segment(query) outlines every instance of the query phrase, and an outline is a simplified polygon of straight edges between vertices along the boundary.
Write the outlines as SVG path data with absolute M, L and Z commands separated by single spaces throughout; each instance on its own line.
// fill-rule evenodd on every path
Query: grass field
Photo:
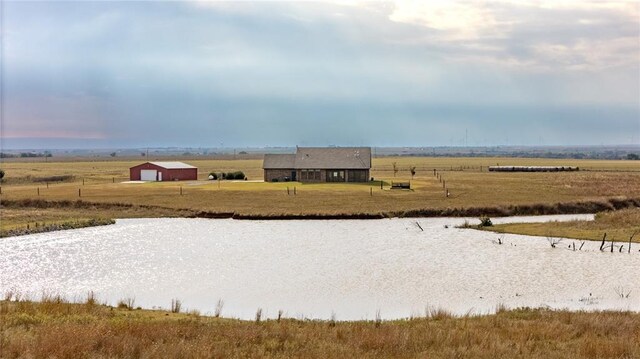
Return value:
M 523 206 L 558 209 L 562 213 L 567 203 L 592 201 L 609 203 L 612 198 L 640 198 L 640 163 L 629 161 L 595 161 L 497 158 L 445 158 L 389 157 L 374 159 L 372 173 L 377 182 L 362 184 L 317 184 L 252 182 L 262 178 L 261 160 L 257 158 L 205 160 L 184 160 L 198 167 L 200 182 L 124 184 L 128 177 L 128 167 L 141 163 L 140 159 L 38 161 L 5 161 L 1 166 L 7 173 L 1 187 L 0 232 L 68 222 L 110 218 L 194 216 L 200 211 L 252 215 L 367 214 L 467 208 L 487 209 Z M 431 317 L 384 322 L 344 322 L 291 320 L 250 322 L 163 311 L 131 310 L 100 305 L 91 300 L 84 304 L 73 304 L 48 296 L 39 303 L 24 301 L 0 301 L 0 358 L 26 357 L 35 358 L 143 357 L 147 358 L 210 357 L 342 358 L 347 357 L 468 358 L 640 358 L 640 314 L 612 312 L 591 313 L 537 310 L 498 311 L 495 315 L 455 318 L 442 311 L 430 312 Z M 547 236 L 599 239 L 605 231 L 609 238 L 624 241 L 640 226 L 640 208 L 600 213 L 594 222 L 498 225 L 490 230 Z M 489 173 L 486 166 L 495 165 L 560 165 L 577 166 L 587 171 L 561 173 Z M 206 181 L 207 173 L 212 172 L 243 170 L 250 181 L 219 182 Z M 388 189 L 389 182 L 411 180 L 413 191 L 393 191 Z M 417 177 L 410 179 L 409 166 L 417 166 Z M 447 199 L 443 187 L 448 188 L 452 195 Z M 400 170 L 394 175 L 393 162 Z M 61 182 L 50 181 L 56 175 Z
M 630 239 L 634 242 L 640 242 L 640 208 L 631 208 L 617 211 L 598 213 L 594 221 L 578 221 L 543 223 L 523 223 L 503 224 L 483 228 L 487 230 L 504 233 L 515 233 L 529 235 L 574 238 L 601 241 L 605 232 L 607 241 L 612 240 L 626 242 Z
M 357 322 L 305 321 L 289 319 L 254 322 L 201 316 L 197 313 L 188 314 L 108 307 L 89 300 L 82 304 L 70 304 L 55 297 L 47 297 L 39 303 L 24 301 L 0 301 L 0 357 L 5 358 L 200 358 L 259 358 L 379 358 L 383 357 L 416 358 L 640 358 L 640 313 L 598 312 L 594 313 L 535 310 L 500 311 L 495 315 L 455 318 L 442 311 L 431 312 L 429 317 L 384 322 L 364 321 Z
M 2 185 L 2 200 L 84 201 L 94 203 L 130 204 L 147 207 L 126 210 L 102 208 L 74 211 L 67 208 L 54 208 L 47 211 L 37 211 L 2 208 L 2 231 L 40 221 L 54 222 L 72 218 L 112 218 L 154 216 L 180 216 L 180 210 L 257 215 L 362 214 L 393 213 L 434 209 L 533 205 L 540 204 L 550 206 L 555 204 L 579 201 L 597 201 L 615 197 L 640 198 L 640 163 L 636 161 L 557 160 L 551 159 L 386 157 L 373 159 L 372 175 L 377 181 L 363 184 L 317 184 L 252 182 L 262 180 L 261 158 L 236 159 L 184 160 L 198 167 L 200 181 L 132 184 L 122 182 L 128 180 L 128 168 L 143 161 L 138 159 L 97 160 L 87 159 L 65 160 L 57 162 L 7 160 L 1 166 L 7 172 Z M 499 173 L 487 172 L 487 166 L 496 164 L 505 165 L 562 165 L 577 166 L 586 171 L 561 173 Z M 206 177 L 211 170 L 227 172 L 237 170 L 244 171 L 250 181 L 207 181 Z M 388 190 L 390 181 L 408 181 L 412 182 L 412 191 Z M 411 180 L 409 166 L 416 166 L 417 175 Z M 380 189 L 380 179 L 385 182 L 384 189 Z M 446 198 L 444 186 L 452 195 Z M 394 176 L 393 162 L 399 170 Z M 64 181 L 51 182 L 56 177 Z

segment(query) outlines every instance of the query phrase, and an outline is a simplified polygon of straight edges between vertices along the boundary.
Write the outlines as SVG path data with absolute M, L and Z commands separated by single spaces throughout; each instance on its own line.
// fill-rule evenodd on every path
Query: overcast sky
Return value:
M 4 115 L 2 126 L 3 147 L 68 147 L 225 146 L 362 145 L 385 146 L 640 144 L 640 2 L 509 1 L 491 2 L 359 2 L 347 1 L 312 3 L 239 2 L 97 2 L 93 1 L 37 2 L 5 1 L 3 17 Z

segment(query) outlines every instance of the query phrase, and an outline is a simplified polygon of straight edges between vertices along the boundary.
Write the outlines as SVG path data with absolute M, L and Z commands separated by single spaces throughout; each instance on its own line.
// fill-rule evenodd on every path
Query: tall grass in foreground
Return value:
M 366 321 L 350 322 L 298 320 L 281 318 L 277 320 L 243 321 L 160 311 L 119 309 L 97 304 L 88 296 L 86 303 L 69 304 L 61 296 L 47 296 L 43 302 L 15 301 L 0 301 L 0 358 L 148 358 L 225 358 L 229 357 L 364 358 L 396 357 L 409 358 L 640 358 L 640 314 L 623 312 L 573 312 L 523 309 L 510 311 L 500 307 L 496 315 L 456 317 L 434 308 L 429 317 L 390 321 Z

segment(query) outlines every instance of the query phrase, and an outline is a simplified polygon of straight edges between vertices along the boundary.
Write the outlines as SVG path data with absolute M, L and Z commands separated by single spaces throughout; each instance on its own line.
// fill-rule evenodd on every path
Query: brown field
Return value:
M 595 221 L 578 221 L 562 222 L 540 223 L 525 223 L 503 224 L 483 228 L 492 231 L 504 233 L 515 233 L 529 235 L 562 237 L 601 241 L 605 233 L 607 234 L 606 241 L 610 240 L 626 242 L 630 239 L 634 242 L 640 242 L 640 208 L 631 208 L 610 212 L 603 212 L 596 215 Z
M 152 216 L 180 216 L 187 212 L 200 211 L 246 215 L 312 215 L 367 214 L 415 212 L 443 209 L 479 208 L 476 212 L 482 212 L 482 208 L 541 205 L 553 208 L 559 203 L 586 201 L 601 201 L 617 197 L 640 199 L 640 163 L 634 161 L 559 160 L 551 159 L 387 157 L 373 159 L 372 175 L 377 181 L 363 184 L 317 184 L 252 182 L 262 180 L 261 160 L 256 158 L 238 159 L 185 160 L 199 168 L 200 181 L 130 184 L 121 182 L 128 180 L 128 168 L 143 161 L 139 159 L 96 160 L 92 159 L 65 160 L 58 162 L 13 159 L 5 161 L 1 167 L 7 172 L 2 185 L 1 200 L 83 201 L 93 203 L 128 204 L 147 207 L 126 210 L 105 208 L 76 211 L 65 208 L 56 208 L 45 211 L 17 211 L 13 208 L 2 208 L 2 230 L 34 224 L 39 221 L 54 222 L 69 218 L 114 218 Z M 487 166 L 496 164 L 507 165 L 562 165 L 577 166 L 586 171 L 561 173 L 487 173 Z M 206 181 L 206 177 L 211 170 L 226 171 L 243 170 L 250 181 Z M 413 191 L 389 190 L 390 181 L 408 181 L 412 182 Z M 411 180 L 408 166 L 417 166 L 417 175 Z M 433 175 L 434 168 L 438 171 L 444 183 Z M 451 196 L 446 198 L 443 186 L 449 189 Z M 399 170 L 394 177 L 393 168 L 395 161 Z M 384 189 L 380 189 L 379 179 L 385 182 Z M 51 182 L 56 175 L 63 182 Z
M 199 167 L 200 182 L 127 184 L 128 168 L 142 161 L 138 159 L 37 161 L 7 161 L 1 164 L 7 175 L 1 186 L 0 233 L 67 222 L 109 218 L 194 216 L 201 212 L 270 215 L 424 213 L 447 209 L 476 209 L 472 213 L 487 211 L 510 213 L 506 209 L 520 206 L 529 210 L 552 213 L 575 210 L 569 203 L 581 202 L 580 211 L 589 210 L 593 204 L 603 203 L 604 209 L 613 202 L 640 198 L 640 163 L 630 161 L 598 161 L 490 158 L 443 158 L 390 157 L 373 159 L 372 177 L 384 181 L 384 190 L 378 182 L 362 184 L 313 184 L 252 182 L 262 178 L 261 160 L 254 158 L 238 159 L 184 160 Z M 344 322 L 291 320 L 251 322 L 201 316 L 197 313 L 186 314 L 106 307 L 89 300 L 86 304 L 71 304 L 49 296 L 38 303 L 27 301 L 0 301 L 0 358 L 94 358 L 138 357 L 151 358 L 214 357 L 343 358 L 347 357 L 456 358 L 640 358 L 640 314 L 615 312 L 592 313 L 536 310 L 499 311 L 495 315 L 455 318 L 443 312 L 431 313 L 431 317 L 383 322 Z M 597 239 L 606 231 L 610 238 L 626 241 L 640 222 L 639 208 L 599 213 L 595 222 L 495 225 L 492 230 L 549 236 Z M 485 167 L 495 165 L 570 165 L 589 170 L 569 173 L 488 173 Z M 243 170 L 250 181 L 214 182 L 205 180 L 210 170 L 221 171 Z M 410 180 L 408 166 L 417 166 L 417 175 L 412 181 L 413 191 L 390 191 L 388 182 Z M 432 174 L 437 170 L 452 195 L 448 199 L 444 194 L 443 183 Z M 63 176 L 61 182 L 51 182 L 53 176 Z M 394 177 L 392 162 L 400 168 Z
M 187 314 L 108 307 L 89 300 L 82 304 L 70 304 L 53 296 L 38 303 L 26 301 L 0 301 L 0 357 L 5 358 L 222 358 L 356 358 L 553 358 L 640 358 L 640 314 L 621 312 L 597 312 L 593 313 L 535 310 L 500 311 L 494 315 L 455 318 L 442 311 L 431 312 L 429 318 L 374 322 L 305 321 L 289 319 L 255 322 L 199 316 L 196 312 Z

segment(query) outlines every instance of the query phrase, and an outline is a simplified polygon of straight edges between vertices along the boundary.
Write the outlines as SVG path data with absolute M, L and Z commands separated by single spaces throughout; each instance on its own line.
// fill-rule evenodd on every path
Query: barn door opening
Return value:
M 158 171 L 156 170 L 141 170 L 140 180 L 145 181 L 156 181 L 157 179 L 157 175 Z

